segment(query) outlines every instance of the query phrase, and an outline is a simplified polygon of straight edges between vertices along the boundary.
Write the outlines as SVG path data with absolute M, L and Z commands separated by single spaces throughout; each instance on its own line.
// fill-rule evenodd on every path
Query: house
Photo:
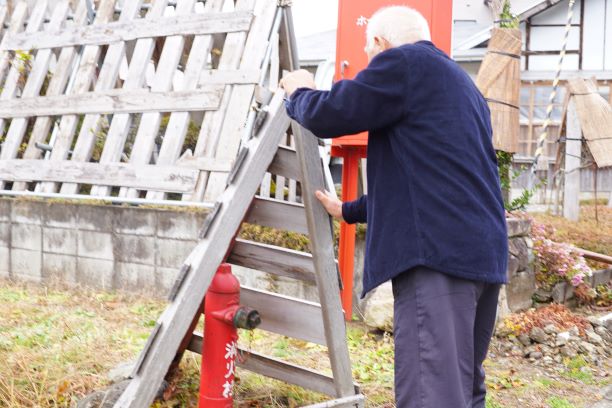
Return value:
M 519 150 L 515 158 L 517 166 L 530 165 L 545 118 L 553 81 L 559 61 L 559 55 L 565 33 L 569 0 L 512 0 L 512 10 L 519 18 L 524 43 L 521 60 L 522 84 L 520 105 L 521 117 L 521 131 L 519 141 Z M 597 79 L 600 92 L 605 98 L 612 101 L 610 87 L 612 83 L 612 0 L 576 0 L 573 11 L 567 46 L 567 52 L 562 64 L 561 80 L 576 76 Z M 471 76 L 475 77 L 485 54 L 491 31 L 498 19 L 492 10 L 497 0 L 456 0 L 453 4 L 453 25 L 452 56 Z M 319 64 L 335 58 L 335 31 L 331 30 L 297 39 L 303 65 L 312 70 Z M 541 163 L 544 169 L 553 166 L 557 151 L 560 127 L 566 95 L 562 80 L 561 87 L 553 103 L 552 122 L 548 129 L 548 137 Z M 606 169 L 598 173 L 597 182 L 599 191 L 612 191 L 612 172 Z M 591 170 L 584 169 L 581 183 L 583 192 L 593 191 L 595 176 Z M 524 180 L 518 180 L 518 186 L 525 185 Z

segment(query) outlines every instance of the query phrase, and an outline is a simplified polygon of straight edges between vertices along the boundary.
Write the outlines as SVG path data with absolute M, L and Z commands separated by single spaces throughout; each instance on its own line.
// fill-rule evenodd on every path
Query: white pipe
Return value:
M 48 193 L 27 191 L 22 191 L 0 190 L 0 196 L 29 197 L 61 199 L 87 201 L 108 201 L 113 203 L 143 205 L 159 205 L 206 208 L 211 209 L 214 207 L 214 203 L 202 202 L 195 202 L 172 200 L 156 200 L 135 198 L 104 196 L 89 196 L 74 194 Z

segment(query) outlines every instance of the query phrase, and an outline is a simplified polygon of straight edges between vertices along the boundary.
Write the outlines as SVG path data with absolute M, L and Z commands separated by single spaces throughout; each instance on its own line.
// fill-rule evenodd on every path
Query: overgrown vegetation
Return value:
M 517 211 L 524 211 L 529 203 L 535 192 L 540 186 L 539 184 L 531 189 L 524 189 L 520 196 L 510 201 L 509 199 L 510 195 L 512 181 L 519 177 L 526 169 L 514 170 L 512 169 L 513 157 L 512 153 L 497 150 L 496 153 L 501 187 L 504 194 L 504 205 L 506 210 L 510 212 Z
M 585 203 L 581 204 L 580 220 L 576 222 L 548 213 L 533 214 L 534 248 L 538 268 L 536 276 L 540 285 L 549 290 L 555 283 L 565 280 L 576 286 L 575 293 L 580 302 L 607 308 L 612 305 L 612 287 L 611 283 L 599 285 L 594 288 L 583 282 L 584 277 L 588 275 L 588 269 L 594 270 L 609 268 L 609 265 L 592 261 L 585 261 L 573 250 L 573 246 L 583 249 L 605 254 L 612 254 L 612 208 L 602 207 L 596 209 L 594 204 Z
M 71 290 L 35 287 L 0 280 L 0 366 L 0 406 L 8 408 L 37 407 L 71 407 L 79 399 L 93 391 L 103 389 L 108 383 L 107 374 L 110 369 L 123 362 L 135 360 L 158 316 L 165 306 L 165 301 L 143 296 L 101 292 L 78 289 Z M 496 361 L 495 343 L 491 357 L 486 363 L 488 389 L 487 408 L 530 408 L 551 407 L 561 400 L 578 407 L 594 401 L 596 392 L 605 384 L 589 373 L 592 368 L 579 359 L 568 360 L 563 375 L 549 377 L 533 368 L 521 358 L 512 362 Z M 359 324 L 348 324 L 347 340 L 353 363 L 353 373 L 368 401 L 368 407 L 393 408 L 393 339 L 389 334 L 371 333 Z M 237 407 L 295 407 L 322 401 L 322 395 L 238 369 L 236 403 Z M 244 350 L 260 352 L 330 373 L 325 347 L 257 330 L 253 332 L 241 332 L 240 345 Z M 201 356 L 188 352 L 182 361 L 179 373 L 167 389 L 164 400 L 153 405 L 158 408 L 197 406 Z
M 502 8 L 502 12 L 500 14 L 500 28 L 506 28 L 515 29 L 519 28 L 520 21 L 519 17 L 511 12 L 511 3 L 509 0 L 505 0 Z

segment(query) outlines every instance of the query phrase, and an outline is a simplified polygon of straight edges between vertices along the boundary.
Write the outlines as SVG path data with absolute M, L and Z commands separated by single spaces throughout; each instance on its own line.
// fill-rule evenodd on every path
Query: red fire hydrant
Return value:
M 240 285 L 238 280 L 231 272 L 231 266 L 227 264 L 221 264 L 206 294 L 204 310 L 205 315 L 199 408 L 233 408 L 233 388 L 236 365 L 238 333 L 237 328 L 252 330 L 260 324 L 261 320 L 258 312 L 240 305 Z

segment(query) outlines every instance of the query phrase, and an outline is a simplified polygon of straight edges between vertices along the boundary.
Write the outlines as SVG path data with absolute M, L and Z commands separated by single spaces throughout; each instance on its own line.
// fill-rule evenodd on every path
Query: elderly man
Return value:
M 289 96 L 285 107 L 291 117 L 319 137 L 327 139 L 369 130 L 368 159 L 368 194 L 355 201 L 343 203 L 320 191 L 316 195 L 330 214 L 349 223 L 368 222 L 364 279 L 364 294 L 387 280 L 392 280 L 394 299 L 395 377 L 396 405 L 401 408 L 458 408 L 486 406 L 483 365 L 494 326 L 499 287 L 506 282 L 507 242 L 505 218 L 487 103 L 467 74 L 431 42 L 427 21 L 417 12 L 407 7 L 389 7 L 377 11 L 368 22 L 366 51 L 370 64 L 352 80 L 340 80 L 328 91 L 316 91 L 311 75 L 303 70 L 286 75 L 281 84 Z

